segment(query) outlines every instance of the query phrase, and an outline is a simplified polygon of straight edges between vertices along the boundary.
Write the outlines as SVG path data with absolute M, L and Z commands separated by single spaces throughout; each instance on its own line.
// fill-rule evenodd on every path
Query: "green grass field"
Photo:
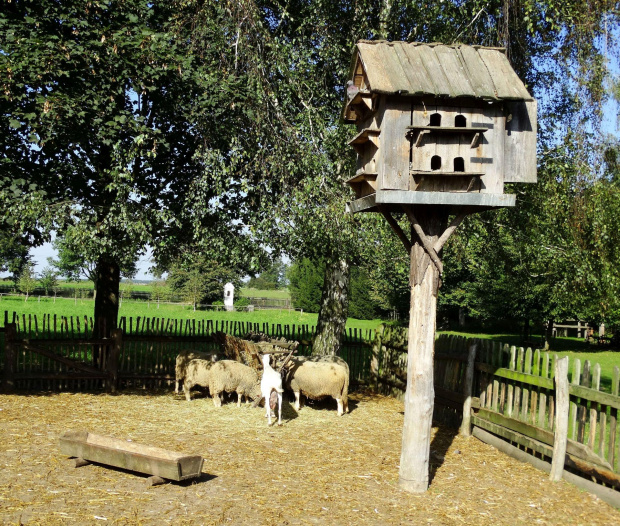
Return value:
M 596 345 L 586 343 L 583 339 L 577 338 L 554 338 L 551 343 L 550 353 L 556 354 L 560 357 L 569 356 L 569 378 L 571 378 L 573 369 L 574 361 L 578 358 L 581 362 L 583 368 L 584 361 L 589 360 L 592 366 L 596 363 L 600 364 L 601 368 L 601 389 L 607 392 L 611 392 L 611 387 L 613 376 L 614 367 L 620 367 L 620 352 L 598 347 Z M 512 334 L 488 334 L 457 332 L 448 332 L 448 334 L 454 334 L 471 338 L 487 339 L 517 346 L 522 345 L 520 336 Z
M 317 314 L 281 309 L 256 310 L 252 312 L 232 312 L 209 310 L 201 310 L 193 311 L 192 306 L 177 304 L 161 303 L 131 300 L 123 300 L 119 312 L 119 316 L 132 317 L 156 317 L 178 319 L 245 321 L 244 322 L 297 325 L 306 324 L 312 326 L 317 324 Z M 39 316 L 46 314 L 55 314 L 59 316 L 85 316 L 92 317 L 94 309 L 94 301 L 90 299 L 83 299 L 57 298 L 55 302 L 53 298 L 38 297 L 30 297 L 27 302 L 21 296 L 4 296 L 0 301 L 1 324 L 4 324 L 4 311 L 9 312 L 9 318 L 14 311 L 19 315 L 35 314 Z M 350 318 L 347 323 L 347 328 L 368 329 L 374 329 L 381 324 L 381 320 L 358 320 Z
M 256 297 L 263 298 L 286 299 L 290 299 L 290 294 L 287 289 L 275 290 L 261 290 L 252 288 L 242 287 L 235 293 L 240 297 Z M 77 281 L 79 282 L 59 281 L 60 287 L 64 289 L 80 289 L 93 290 L 94 286 L 93 282 L 88 280 Z M 133 291 L 142 292 L 153 292 L 153 284 L 133 283 L 122 281 L 120 285 L 120 290 L 125 291 L 129 289 Z M 13 281 L 5 281 L 5 285 L 13 285 Z

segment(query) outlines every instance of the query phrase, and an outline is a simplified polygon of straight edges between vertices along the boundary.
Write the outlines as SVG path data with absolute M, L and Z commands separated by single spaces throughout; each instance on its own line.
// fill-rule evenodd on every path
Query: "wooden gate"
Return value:
M 91 389 L 104 387 L 109 391 L 114 392 L 118 384 L 118 359 L 121 347 L 121 335 L 119 330 L 114 330 L 111 337 L 98 339 L 90 338 L 19 338 L 15 323 L 5 325 L 5 348 L 3 378 L 3 391 L 10 391 L 18 387 L 36 387 L 40 388 L 51 387 L 58 388 L 60 384 L 72 388 L 81 387 Z

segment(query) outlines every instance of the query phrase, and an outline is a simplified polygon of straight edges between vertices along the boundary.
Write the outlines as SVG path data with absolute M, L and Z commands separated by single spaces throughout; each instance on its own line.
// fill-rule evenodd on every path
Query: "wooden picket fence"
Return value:
M 120 319 L 119 328 L 110 338 L 93 339 L 94 321 L 87 317 L 63 317 L 50 314 L 42 316 L 9 314 L 5 312 L 0 342 L 7 340 L 0 347 L 3 383 L 7 389 L 54 390 L 70 390 L 74 391 L 124 388 L 128 387 L 151 388 L 169 387 L 173 384 L 175 358 L 181 350 L 189 349 L 208 352 L 218 351 L 219 347 L 214 338 L 215 333 L 222 332 L 241 338 L 251 332 L 261 332 L 272 338 L 282 338 L 300 342 L 298 354 L 307 355 L 312 353 L 311 341 L 315 330 L 314 326 L 242 322 L 225 320 L 187 320 L 141 317 Z M 349 363 L 352 384 L 368 377 L 372 331 L 349 329 L 344 335 L 344 343 L 340 355 Z
M 556 389 L 554 378 L 557 355 L 539 350 L 519 348 L 485 340 L 474 340 L 440 334 L 436 342 L 434 375 L 435 393 L 434 421 L 463 428 L 463 420 L 471 421 L 473 435 L 518 458 L 550 471 L 556 432 Z M 620 508 L 620 428 L 618 421 L 620 376 L 619 367 L 614 368 L 610 393 L 600 390 L 600 365 L 573 360 L 569 387 L 570 401 L 564 477 Z M 407 330 L 382 327 L 377 332 L 371 363 L 372 384 L 380 392 L 403 398 L 406 388 Z M 472 362 L 470 383 L 466 382 L 468 358 Z M 471 352 L 475 344 L 475 362 Z

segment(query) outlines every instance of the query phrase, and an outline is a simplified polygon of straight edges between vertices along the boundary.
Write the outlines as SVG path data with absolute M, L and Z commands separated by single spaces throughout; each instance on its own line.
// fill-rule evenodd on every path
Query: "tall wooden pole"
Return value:
M 428 489 L 430 442 L 434 402 L 433 367 L 437 296 L 440 280 L 440 271 L 441 265 L 437 263 L 437 254 L 429 255 L 428 250 L 445 230 L 445 215 L 438 213 L 418 213 L 414 216 L 412 210 L 407 211 L 412 224 L 414 242 L 411 251 L 411 299 L 408 350 L 407 385 L 405 396 L 405 412 L 399 478 L 399 485 L 404 490 L 415 493 L 422 493 Z

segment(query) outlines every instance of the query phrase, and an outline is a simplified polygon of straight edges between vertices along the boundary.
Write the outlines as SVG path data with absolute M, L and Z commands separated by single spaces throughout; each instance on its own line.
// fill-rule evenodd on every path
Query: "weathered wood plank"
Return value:
M 501 439 L 482 429 L 475 427 L 473 431 L 473 435 L 486 443 L 492 445 L 501 451 L 521 461 L 529 463 L 540 469 L 550 473 L 550 464 L 540 459 L 534 457 L 515 447 Z M 565 470 L 562 475 L 564 479 L 590 492 L 595 494 L 616 508 L 620 508 L 620 495 L 615 489 L 604 487 Z
M 610 409 L 610 417 L 609 426 L 610 428 L 607 458 L 611 465 L 615 467 L 617 459 L 616 452 L 617 434 L 619 433 L 617 423 L 618 409 L 613 407 Z M 615 365 L 613 372 L 611 394 L 615 396 L 618 396 L 620 388 L 620 368 Z
M 551 458 L 553 454 L 553 448 L 548 445 L 501 426 L 474 417 L 474 425 L 493 434 L 520 445 L 543 456 Z M 620 490 L 620 475 L 611 471 L 573 456 L 566 454 L 566 467 L 580 471 L 588 476 L 596 477 L 606 484 Z
M 469 46 L 460 46 L 458 49 L 461 56 L 464 68 L 468 73 L 470 84 L 477 97 L 488 100 L 497 98 L 493 81 L 486 66 L 482 60 L 478 52 L 473 48 Z
M 570 404 L 569 429 L 569 437 L 575 441 L 577 434 L 577 415 L 578 409 L 576 400 L 572 399 Z M 575 359 L 573 363 L 573 371 L 571 381 L 571 388 L 579 385 L 581 378 L 581 362 L 579 359 Z
M 554 441 L 554 433 L 512 418 L 481 408 L 478 412 L 477 417 L 497 424 L 549 445 L 553 445 Z M 574 456 L 603 467 L 612 471 L 612 468 L 607 461 L 597 455 L 584 445 L 578 442 L 569 439 L 567 443 L 567 452 Z
M 590 413 L 588 445 L 591 449 L 595 450 L 595 442 L 597 430 L 598 418 L 597 402 L 592 401 L 590 405 Z M 599 391 L 600 387 L 600 381 L 601 369 L 600 364 L 596 363 L 592 369 L 592 377 L 591 388 L 596 391 Z M 596 450 L 597 454 L 601 454 L 602 449 L 599 442 L 599 446 Z
M 202 456 L 179 453 L 159 448 L 133 443 L 110 437 L 92 434 L 86 431 L 68 431 L 58 440 L 62 454 L 133 471 L 153 475 L 172 480 L 179 481 L 199 477 L 202 471 L 203 460 Z
M 530 410 L 529 398 L 530 394 L 530 390 L 527 383 L 524 383 L 522 389 L 522 402 L 521 419 L 524 421 L 530 421 L 529 409 Z M 531 375 L 532 371 L 532 349 L 528 347 L 525 354 L 524 361 L 524 368 L 523 370 L 524 374 Z
M 551 470 L 550 479 L 555 482 L 561 480 L 564 467 L 567 448 L 568 421 L 569 413 L 569 396 L 568 373 L 569 360 L 567 356 L 555 362 L 555 367 L 556 401 L 557 407 Z
M 531 97 L 521 82 L 514 82 L 514 71 L 510 65 L 506 56 L 502 53 L 497 53 L 496 51 L 485 48 L 479 48 L 479 53 L 481 58 L 489 70 L 494 72 L 493 77 L 493 81 L 496 93 L 498 97 L 503 99 L 526 100 L 531 100 Z
M 577 425 L 578 426 L 577 433 L 577 441 L 585 444 L 585 434 L 587 415 L 587 400 L 581 397 L 578 407 L 577 416 L 578 420 Z M 590 388 L 591 384 L 591 363 L 587 359 L 584 363 L 581 381 L 582 387 Z
M 449 81 L 451 86 L 451 91 L 454 97 L 469 96 L 475 91 L 469 81 L 467 73 L 460 59 L 459 53 L 456 48 L 445 46 L 437 46 L 433 49 L 438 60 L 438 65 L 442 70 Z
M 543 388 L 539 393 L 539 399 L 538 422 L 538 427 L 545 428 L 546 426 L 546 421 L 547 397 L 546 392 Z M 542 357 L 543 362 L 542 365 L 542 371 L 541 378 L 548 378 L 549 366 L 549 353 L 544 353 Z
M 468 358 L 463 387 L 463 394 L 465 398 L 463 405 L 463 417 L 460 430 L 460 434 L 464 436 L 471 436 L 471 414 L 472 400 L 473 386 L 475 367 L 475 360 L 478 347 L 478 343 L 472 343 L 469 348 Z
M 537 101 L 521 101 L 507 102 L 507 111 L 511 118 L 505 125 L 504 144 L 504 181 L 518 183 L 535 183 L 537 179 L 536 152 L 537 127 L 536 123 Z

